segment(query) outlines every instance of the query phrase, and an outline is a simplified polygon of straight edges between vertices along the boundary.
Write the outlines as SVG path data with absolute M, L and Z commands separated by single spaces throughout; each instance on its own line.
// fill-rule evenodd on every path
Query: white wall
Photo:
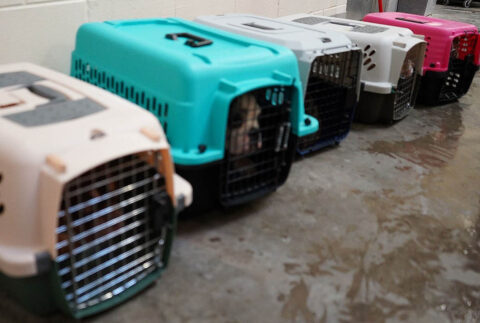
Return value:
M 28 61 L 38 63 L 68 73 L 70 64 L 70 54 L 73 49 L 75 33 L 80 24 L 90 21 L 99 21 L 113 19 L 170 16 L 176 16 L 191 19 L 198 15 L 205 14 L 216 14 L 236 12 L 251 13 L 273 17 L 302 12 L 315 12 L 320 14 L 329 15 L 346 12 L 346 0 L 171 0 L 20 0 L 0 0 L 0 64 L 21 61 Z

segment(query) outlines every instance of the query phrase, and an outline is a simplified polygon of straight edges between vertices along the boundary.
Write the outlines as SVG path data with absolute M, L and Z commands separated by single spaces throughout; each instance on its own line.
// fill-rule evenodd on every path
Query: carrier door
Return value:
M 173 203 L 168 191 L 168 183 L 162 171 L 167 170 L 169 161 L 165 161 L 157 150 L 143 153 L 128 155 L 109 161 L 90 170 L 71 180 L 64 186 L 58 219 L 56 250 L 58 254 L 55 260 L 65 301 L 72 312 L 76 313 L 102 303 L 115 300 L 121 294 L 164 267 L 167 261 L 174 221 Z
M 290 115 L 292 102 L 293 88 L 284 86 L 272 86 L 254 90 L 239 96 L 232 101 L 229 111 L 225 144 L 225 159 L 222 166 L 220 181 L 220 200 L 223 205 L 232 205 L 241 203 L 256 196 L 260 196 L 274 190 L 284 182 L 291 165 L 294 148 L 292 142 L 293 138 L 291 130 Z

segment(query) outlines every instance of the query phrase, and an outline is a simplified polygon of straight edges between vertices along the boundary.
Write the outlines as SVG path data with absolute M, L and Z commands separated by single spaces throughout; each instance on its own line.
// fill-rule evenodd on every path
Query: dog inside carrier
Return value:
M 92 315 L 121 303 L 151 284 L 167 266 L 178 211 L 191 203 L 191 187 L 186 181 L 174 174 L 168 144 L 157 120 L 153 115 L 114 95 L 65 75 L 31 64 L 0 65 L 0 203 L 2 207 L 0 221 L 0 286 L 27 308 L 38 314 L 47 314 L 59 310 L 77 318 Z
M 172 155 L 178 172 L 194 186 L 193 211 L 204 211 L 219 205 L 229 207 L 251 201 L 273 191 L 285 182 L 293 159 L 297 138 L 307 135 L 319 128 L 316 119 L 304 113 L 302 93 L 295 56 L 287 49 L 277 45 L 261 42 L 180 19 L 168 18 L 84 24 L 78 31 L 76 47 L 72 59 L 72 75 L 78 78 L 120 95 L 154 113 L 163 125 L 172 148 Z
M 480 64 L 480 50 L 478 29 L 475 25 L 435 18 L 402 13 L 368 14 L 363 20 L 408 28 L 417 34 L 423 35 L 427 43 L 427 47 L 423 69 L 424 73 L 419 98 L 419 102 L 429 105 L 448 103 L 456 100 L 467 93 Z
M 337 144 L 346 137 L 350 129 L 359 92 L 361 50 L 357 47 L 343 34 L 332 31 L 314 31 L 303 28 L 303 26 L 284 21 L 254 15 L 236 14 L 224 14 L 226 15 L 196 17 L 196 21 L 205 25 L 285 46 L 295 53 L 298 61 L 304 94 L 305 112 L 319 120 L 319 130 L 312 134 L 298 139 L 297 146 L 297 152 L 301 155 L 305 155 L 331 145 Z
M 227 127 L 225 159 L 221 168 L 221 183 L 220 198 L 221 202 L 236 201 L 240 203 L 244 197 L 248 197 L 252 194 L 259 194 L 272 191 L 286 180 L 294 149 L 294 139 L 291 133 L 290 113 L 292 98 L 292 88 L 270 87 L 268 88 L 258 89 L 234 99 L 230 107 Z
M 425 46 L 425 42 L 417 37 L 408 29 L 387 26 L 340 18 L 319 16 L 304 14 L 299 14 L 280 18 L 281 19 L 301 24 L 310 29 L 327 29 L 344 33 L 363 50 L 361 61 L 361 78 L 362 88 L 359 101 L 354 118 L 359 122 L 370 123 L 380 122 L 389 123 L 401 120 L 406 117 L 414 106 L 420 84 L 419 80 L 421 76 Z

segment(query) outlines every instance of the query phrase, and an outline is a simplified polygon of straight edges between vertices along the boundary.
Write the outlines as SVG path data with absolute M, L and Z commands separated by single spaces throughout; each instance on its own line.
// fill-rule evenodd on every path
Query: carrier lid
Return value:
M 28 63 L 0 65 L 0 155 L 8 151 L 12 160 L 44 161 L 46 154 L 62 155 L 68 152 L 85 154 L 79 163 L 90 157 L 92 147 L 97 144 L 104 150 L 114 155 L 123 149 L 126 139 L 134 142 L 124 151 L 128 153 L 141 151 L 165 149 L 169 147 L 165 136 L 157 119 L 150 113 L 127 101 L 104 90 L 66 75 Z M 92 154 L 92 160 L 99 157 Z M 120 147 L 113 146 L 113 142 Z M 111 146 L 106 146 L 108 141 Z
M 104 24 L 109 26 L 117 33 L 131 37 L 127 40 L 147 50 L 158 52 L 167 52 L 176 57 L 182 59 L 187 63 L 193 59 L 199 64 L 203 63 L 208 65 L 237 64 L 250 60 L 267 60 L 286 50 L 279 46 L 258 41 L 201 25 L 196 23 L 177 18 L 108 21 Z
M 428 17 L 419 15 L 397 12 L 385 12 L 381 13 L 372 13 L 365 16 L 363 20 L 367 22 L 378 23 L 413 29 L 417 34 L 423 30 L 425 32 L 429 30 L 453 32 L 477 32 L 477 27 L 471 24 L 455 21 L 436 18 L 428 16 Z
M 352 42 L 342 33 L 335 32 L 327 29 L 323 30 L 314 30 L 308 29 L 299 24 L 297 24 L 286 21 L 248 14 L 225 14 L 227 15 L 205 16 L 196 17 L 196 21 L 200 23 L 230 31 L 283 45 L 293 50 L 319 50 L 351 46 Z
M 396 36 L 400 34 L 413 34 L 409 29 L 391 26 L 387 26 L 374 23 L 353 20 L 333 17 L 319 16 L 307 14 L 296 14 L 280 18 L 281 19 L 305 25 L 316 30 L 319 28 L 323 28 L 334 31 L 345 33 L 363 35 L 366 37 L 376 37 L 380 36 L 383 37 L 387 35 Z

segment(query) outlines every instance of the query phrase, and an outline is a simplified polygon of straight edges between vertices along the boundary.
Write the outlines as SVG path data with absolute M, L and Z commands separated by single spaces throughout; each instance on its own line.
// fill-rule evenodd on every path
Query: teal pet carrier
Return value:
M 304 113 L 301 84 L 296 58 L 292 51 L 284 47 L 251 39 L 180 19 L 168 18 L 116 21 L 83 24 L 78 31 L 75 49 L 72 56 L 72 75 L 115 93 L 153 112 L 161 122 L 171 146 L 172 155 L 178 172 L 191 182 L 194 188 L 194 205 L 202 210 L 218 203 L 226 207 L 247 202 L 273 191 L 285 182 L 294 156 L 296 139 L 318 131 L 318 120 Z

